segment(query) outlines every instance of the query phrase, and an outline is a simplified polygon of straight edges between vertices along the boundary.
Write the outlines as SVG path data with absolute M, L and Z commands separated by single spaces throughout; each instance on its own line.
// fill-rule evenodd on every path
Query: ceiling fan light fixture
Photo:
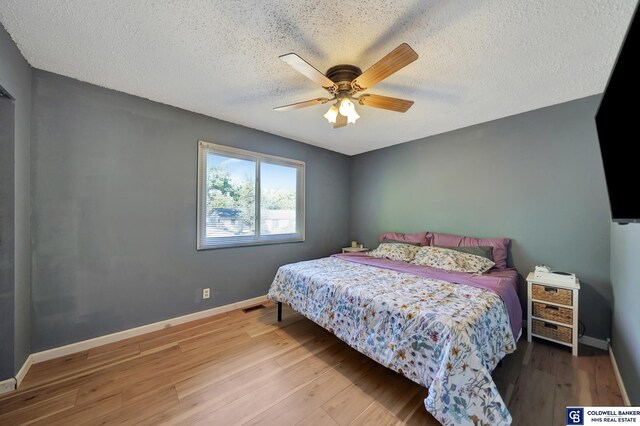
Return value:
M 339 111 L 339 109 L 334 105 L 332 105 L 324 116 L 324 118 L 326 118 L 329 123 L 336 123 L 337 115 Z

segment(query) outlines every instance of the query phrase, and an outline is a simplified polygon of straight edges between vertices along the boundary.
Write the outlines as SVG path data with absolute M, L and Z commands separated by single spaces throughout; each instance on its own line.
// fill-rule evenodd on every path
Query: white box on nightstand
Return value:
M 572 356 L 578 356 L 578 305 L 580 285 L 578 278 L 575 283 L 563 282 L 549 278 L 536 278 L 532 271 L 527 277 L 528 289 L 528 305 L 527 327 L 528 341 L 532 342 L 532 336 L 552 341 L 572 348 Z

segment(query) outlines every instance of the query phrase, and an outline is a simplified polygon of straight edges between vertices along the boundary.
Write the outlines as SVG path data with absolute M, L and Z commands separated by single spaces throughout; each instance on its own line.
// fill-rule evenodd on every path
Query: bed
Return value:
M 513 352 L 521 333 L 522 313 L 516 292 L 517 272 L 513 269 L 497 269 L 481 275 L 444 271 L 397 261 L 370 257 L 365 254 L 353 253 L 280 266 L 267 296 L 280 305 L 284 303 L 331 332 L 355 349 L 385 366 L 428 388 L 425 408 L 443 424 L 511 424 L 511 417 L 491 377 L 491 372 L 506 354 Z

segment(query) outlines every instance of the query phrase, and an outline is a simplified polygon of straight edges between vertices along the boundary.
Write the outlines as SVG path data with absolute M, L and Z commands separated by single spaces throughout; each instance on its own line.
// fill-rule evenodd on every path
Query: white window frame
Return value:
M 249 246 L 282 243 L 301 242 L 305 240 L 305 161 L 289 159 L 226 146 L 204 141 L 198 141 L 197 209 L 197 250 L 204 250 L 230 247 Z M 206 158 L 208 153 L 212 153 L 256 162 L 255 185 L 255 225 L 256 235 L 248 236 L 220 237 L 206 237 L 206 183 L 207 179 Z M 261 196 L 260 185 L 260 171 L 262 162 L 271 164 L 295 167 L 297 171 L 296 202 L 296 233 L 268 235 L 260 235 L 260 200 Z

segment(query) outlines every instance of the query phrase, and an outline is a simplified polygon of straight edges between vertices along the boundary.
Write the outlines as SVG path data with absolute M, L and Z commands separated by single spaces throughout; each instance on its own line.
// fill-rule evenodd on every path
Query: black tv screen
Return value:
M 638 50 L 638 29 L 635 21 L 636 9 L 604 94 L 595 119 L 603 162 L 613 221 L 623 223 L 640 222 L 640 162 L 638 156 L 634 153 L 640 142 L 640 114 L 637 103 L 640 99 L 639 83 L 640 73 Z

